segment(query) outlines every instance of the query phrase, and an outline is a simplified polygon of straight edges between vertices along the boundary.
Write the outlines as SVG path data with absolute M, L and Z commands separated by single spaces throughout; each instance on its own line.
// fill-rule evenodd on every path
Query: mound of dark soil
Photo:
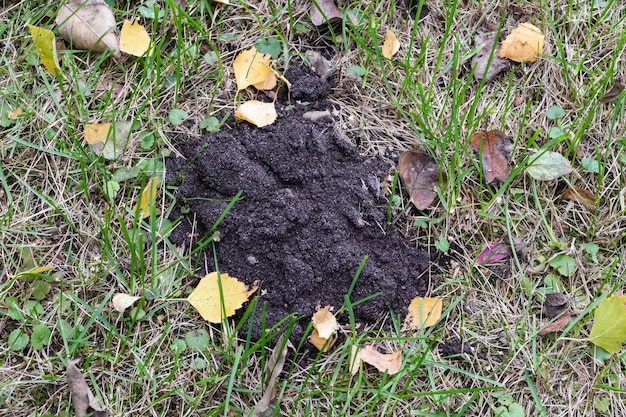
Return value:
M 379 180 L 387 175 L 391 167 L 380 158 L 361 156 L 355 147 L 336 133 L 332 116 L 313 121 L 302 116 L 307 111 L 333 109 L 323 98 L 328 91 L 328 85 L 300 69 L 286 75 L 293 83 L 292 96 L 312 103 L 306 106 L 297 104 L 288 108 L 277 103 L 279 118 L 272 126 L 256 128 L 246 123 L 236 123 L 198 141 L 188 141 L 177 145 L 184 158 L 170 158 L 167 162 L 169 182 L 180 186 L 177 191 L 178 206 L 172 217 L 177 218 L 184 212 L 184 219 L 170 237 L 175 244 L 189 243 L 192 221 L 196 222 L 195 234 L 201 236 L 214 225 L 232 198 L 241 190 L 243 194 L 216 229 L 221 233 L 216 247 L 219 270 L 244 281 L 249 285 L 258 282 L 262 290 L 258 292 L 261 303 L 266 303 L 266 327 L 270 327 L 292 312 L 304 317 L 294 328 L 294 339 L 301 336 L 317 306 L 341 307 L 357 269 L 364 256 L 369 257 L 350 298 L 353 302 L 375 294 L 379 295 L 355 307 L 356 322 L 373 324 L 391 309 L 402 314 L 413 297 L 427 293 L 427 279 L 421 276 L 428 264 L 428 256 L 410 247 L 408 242 L 386 227 L 385 220 L 386 201 L 381 194 Z M 253 336 L 258 338 L 262 332 L 260 314 L 256 313 Z M 206 259 L 213 260 L 212 246 L 208 245 Z

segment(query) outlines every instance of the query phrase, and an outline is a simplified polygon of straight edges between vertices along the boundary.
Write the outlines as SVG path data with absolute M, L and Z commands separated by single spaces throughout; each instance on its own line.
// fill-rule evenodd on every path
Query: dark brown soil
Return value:
M 332 116 L 313 121 L 303 118 L 304 112 L 332 109 L 332 104 L 324 100 L 331 88 L 327 83 L 311 75 L 301 67 L 295 67 L 286 75 L 293 85 L 291 93 L 292 107 L 277 103 L 279 118 L 272 126 L 256 128 L 246 123 L 232 121 L 219 132 L 196 141 L 190 140 L 176 145 L 184 158 L 170 158 L 167 163 L 169 183 L 179 186 L 175 194 L 179 202 L 171 218 L 185 217 L 170 237 L 178 245 L 190 242 L 191 222 L 196 221 L 194 234 L 201 236 L 211 229 L 233 197 L 241 190 L 243 194 L 217 228 L 220 234 L 216 248 L 219 270 L 250 284 L 259 283 L 260 306 L 266 304 L 265 324 L 263 325 L 259 308 L 253 321 L 253 338 L 259 338 L 263 331 L 293 312 L 304 318 L 297 323 L 292 338 L 295 342 L 302 336 L 317 306 L 332 305 L 336 310 L 341 307 L 363 257 L 369 257 L 351 296 L 352 303 L 375 294 L 380 294 L 354 308 L 356 323 L 373 324 L 391 310 L 404 315 L 411 298 L 427 293 L 429 281 L 425 274 L 429 261 L 428 255 L 411 247 L 408 241 L 386 226 L 385 212 L 387 203 L 379 184 L 390 172 L 391 165 L 379 158 L 360 155 L 356 147 L 336 133 Z M 209 272 L 214 270 L 212 245 L 207 245 L 202 263 L 209 259 Z M 294 100 L 309 101 L 308 105 L 297 104 Z M 348 322 L 345 314 L 339 322 Z

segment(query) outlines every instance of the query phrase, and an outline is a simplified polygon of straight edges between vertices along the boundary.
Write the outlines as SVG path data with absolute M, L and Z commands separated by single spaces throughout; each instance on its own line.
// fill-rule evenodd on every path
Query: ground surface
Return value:
M 218 269 L 251 284 L 258 283 L 262 291 L 261 302 L 267 303 L 266 326 L 273 326 L 291 313 L 310 318 L 317 306 L 331 305 L 335 310 L 341 307 L 362 258 L 368 255 L 368 260 L 358 280 L 351 298 L 353 302 L 375 294 L 380 295 L 357 306 L 355 312 L 357 323 L 372 325 L 391 309 L 403 315 L 412 297 L 425 295 L 428 289 L 428 254 L 417 250 L 385 223 L 387 203 L 380 185 L 392 167 L 380 158 L 361 156 L 355 146 L 337 133 L 332 115 L 313 121 L 303 116 L 307 112 L 332 110 L 332 104 L 324 99 L 329 90 L 327 82 L 308 73 L 303 67 L 295 66 L 286 76 L 293 84 L 292 96 L 311 104 L 286 107 L 280 102 L 279 119 L 272 125 L 260 130 L 242 122 L 228 125 L 219 133 L 177 144 L 183 156 L 168 159 L 168 172 L 172 185 L 182 185 L 177 189 L 178 209 L 173 212 L 172 221 L 184 210 L 185 219 L 172 234 L 171 241 L 180 245 L 195 241 L 209 231 L 238 191 L 244 193 L 216 229 L 220 234 L 217 246 Z M 301 339 L 308 322 L 306 318 L 294 328 L 294 341 Z M 204 248 L 210 271 L 215 270 L 212 244 Z M 258 338 L 262 330 L 261 314 L 255 316 L 254 337 Z

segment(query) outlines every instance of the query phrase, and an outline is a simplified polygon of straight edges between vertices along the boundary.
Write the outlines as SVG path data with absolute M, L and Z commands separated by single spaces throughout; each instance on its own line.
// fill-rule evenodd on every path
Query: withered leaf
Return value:
M 293 345 L 288 339 L 286 343 L 284 341 L 284 334 L 278 340 L 271 356 L 266 363 L 265 368 L 265 373 L 267 376 L 264 392 L 262 398 L 256 404 L 251 417 L 259 417 L 264 416 L 266 412 L 270 409 L 270 403 L 276 398 L 276 383 L 279 376 L 283 369 L 287 354 L 288 348 L 295 349 Z
M 551 319 L 557 316 L 563 312 L 567 308 L 569 301 L 568 297 L 561 293 L 551 293 L 547 294 L 543 305 L 543 313 L 546 318 Z
M 621 93 L 624 89 L 623 85 L 619 83 L 617 83 L 603 96 L 602 101 L 602 103 L 605 104 L 613 102 L 617 100 L 621 94 Z
M 563 199 L 579 203 L 583 205 L 590 210 L 595 210 L 595 197 L 593 193 L 587 190 L 577 186 L 573 186 L 573 188 L 569 188 L 565 191 L 563 195 Z
M 571 317 L 571 313 L 567 313 L 562 316 L 553 322 L 549 324 L 538 333 L 540 336 L 544 336 L 550 333 L 553 333 L 559 331 L 565 327 L 569 321 Z
M 412 204 L 419 210 L 424 210 L 431 206 L 436 197 L 436 190 L 439 186 L 440 175 L 438 167 L 435 161 L 429 154 L 413 151 L 405 151 L 399 155 L 398 167 L 399 177 L 405 189 L 408 193 Z
M 331 73 L 331 68 L 330 63 L 327 59 L 323 57 L 321 53 L 316 51 L 310 50 L 306 52 L 306 59 L 312 72 L 318 75 L 320 78 L 325 80 L 328 79 Z
M 536 62 L 538 54 L 542 54 L 544 49 L 545 36 L 539 28 L 527 22 L 518 25 L 507 37 L 502 43 L 498 55 L 501 58 L 508 58 L 516 62 Z
M 511 64 L 510 60 L 499 58 L 498 53 L 499 47 L 494 51 L 493 49 L 498 40 L 496 32 L 485 36 L 475 35 L 474 42 L 477 47 L 483 46 L 481 48 L 472 59 L 472 66 L 474 69 L 474 77 L 476 80 L 480 80 L 484 77 L 486 82 L 490 81 L 495 78 L 498 74 L 510 68 Z
M 512 253 L 511 248 L 504 244 L 499 242 L 497 243 L 487 243 L 482 251 L 479 255 L 476 260 L 476 265 L 489 265 L 494 264 L 509 257 Z
M 76 365 L 79 361 L 78 360 L 74 361 L 68 359 L 67 364 L 67 372 L 66 370 L 68 384 L 74 406 L 74 410 L 76 417 L 83 417 L 89 415 L 96 417 L 109 417 L 109 412 L 102 408 L 97 400 L 89 388 L 84 377 Z
M 319 26 L 327 22 L 331 22 L 339 20 L 343 18 L 343 14 L 338 8 L 335 4 L 333 0 L 313 0 L 312 2 L 310 15 L 311 21 L 315 26 Z
M 508 160 L 512 149 L 511 138 L 500 131 L 496 130 L 492 130 L 487 132 L 481 131 L 475 133 L 470 140 L 470 146 L 481 155 L 483 172 L 486 182 L 490 183 L 496 180 L 503 182 L 507 179 L 510 174 L 511 170 Z

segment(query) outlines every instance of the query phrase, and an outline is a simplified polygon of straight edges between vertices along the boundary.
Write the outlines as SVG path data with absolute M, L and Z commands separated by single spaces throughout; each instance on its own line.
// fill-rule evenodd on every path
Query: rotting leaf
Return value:
M 475 133 L 470 139 L 470 146 L 481 155 L 483 174 L 487 183 L 490 183 L 496 180 L 503 182 L 507 179 L 511 172 L 511 168 L 508 161 L 512 150 L 511 137 L 498 130 L 492 130 L 487 132 L 481 131 Z
M 620 96 L 622 91 L 624 90 L 624 86 L 623 85 L 619 83 L 615 83 L 610 90 L 606 92 L 601 101 L 603 104 L 607 104 L 612 102 L 617 101 Z
M 565 191 L 563 195 L 563 199 L 579 203 L 581 204 L 589 210 L 593 211 L 595 208 L 595 195 L 591 192 L 583 188 L 577 186 L 573 186 L 573 188 L 569 188 Z
M 589 339 L 593 343 L 611 354 L 618 352 L 622 347 L 623 342 L 626 340 L 626 296 L 619 294 L 614 294 L 610 297 L 604 298 L 598 305 L 594 312 L 594 320 Z
M 538 335 L 543 336 L 548 335 L 546 334 L 557 332 L 563 329 L 568 323 L 571 317 L 571 313 L 565 313 L 560 317 L 556 320 L 550 323 L 544 328 L 538 332 Z
M 68 41 L 72 42 L 73 46 L 77 48 L 91 50 L 98 52 L 103 52 L 108 49 L 112 51 L 114 56 L 118 58 L 121 56 L 118 39 L 114 32 L 116 24 L 113 12 L 107 3 L 103 0 L 71 0 L 60 8 L 55 21 L 59 26 L 59 30 L 63 38 Z
M 235 117 L 249 122 L 258 127 L 263 127 L 272 124 L 277 119 L 277 114 L 273 103 L 267 103 L 254 100 L 249 100 L 238 107 L 235 113 Z
M 159 180 L 157 177 L 152 177 L 144 188 L 137 203 L 133 208 L 133 212 L 140 214 L 141 218 L 148 218 L 155 207 L 156 196 L 158 190 Z
M 212 272 L 201 279 L 200 283 L 188 297 L 187 300 L 200 314 L 207 321 L 213 323 L 221 323 L 223 319 L 230 317 L 242 306 L 257 289 L 257 286 L 248 291 L 247 286 L 243 283 L 225 273 Z
M 350 357 L 350 370 L 352 375 L 355 375 L 358 371 L 360 367 L 360 363 L 364 362 L 375 367 L 379 372 L 385 372 L 389 375 L 397 374 L 401 368 L 402 362 L 402 351 L 397 351 L 390 354 L 382 354 L 371 345 L 367 345 L 360 349 L 355 345 L 352 349 Z
M 270 63 L 271 55 L 259 53 L 254 46 L 249 49 L 242 52 L 236 57 L 233 63 L 234 72 L 238 90 L 242 90 L 251 85 L 263 85 L 268 77 L 276 76 L 270 67 Z
M 117 293 L 113 295 L 111 301 L 112 305 L 115 310 L 123 314 L 125 310 L 133 305 L 136 301 L 141 298 L 137 296 L 132 296 L 127 294 L 121 293 Z
M 295 349 L 293 345 L 288 338 L 286 344 L 284 341 L 284 335 L 282 335 L 276 343 L 271 356 L 267 361 L 265 365 L 265 374 L 267 377 L 264 392 L 262 397 L 256 404 L 251 417 L 262 417 L 270 407 L 271 402 L 276 398 L 276 383 L 279 376 L 283 369 L 287 354 L 289 348 Z
M 326 22 L 331 23 L 335 21 L 341 20 L 343 18 L 343 14 L 338 8 L 335 4 L 333 0 L 313 0 L 312 2 L 310 14 L 311 22 L 316 26 L 320 26 Z
M 36 52 L 45 68 L 51 75 L 56 76 L 61 74 L 61 70 L 59 66 L 56 45 L 55 37 L 52 31 L 28 24 L 29 29 L 31 33 Z
M 435 191 L 439 186 L 439 170 L 435 161 L 429 154 L 413 151 L 405 151 L 399 155 L 398 167 L 399 177 L 405 189 L 409 195 L 411 203 L 419 210 L 424 210 L 430 207 L 433 203 L 437 195 Z
M 99 402 L 92 393 L 88 386 L 84 377 L 76 365 L 79 361 L 78 360 L 74 361 L 68 359 L 67 362 L 67 372 L 66 370 L 68 384 L 74 406 L 74 410 L 76 417 L 83 417 L 89 415 L 96 417 L 107 417 L 111 414 L 100 406 Z
M 530 176 L 537 180 L 552 180 L 571 173 L 573 169 L 569 161 L 559 153 L 551 151 L 546 151 L 534 159 L 526 169 L 526 170 Z
M 508 58 L 516 62 L 536 62 L 538 54 L 542 54 L 544 48 L 545 36 L 539 28 L 529 23 L 525 22 L 520 24 L 514 29 L 511 32 L 503 42 L 502 42 L 498 56 L 501 58 Z
M 382 48 L 382 54 L 385 58 L 390 59 L 399 51 L 400 47 L 400 43 L 395 33 L 389 29 L 387 29 L 384 42 Z
M 476 48 L 480 48 L 472 60 L 472 66 L 474 69 L 474 78 L 477 80 L 481 80 L 484 76 L 486 83 L 492 80 L 500 73 L 509 69 L 511 65 L 509 60 L 500 58 L 498 55 L 499 48 L 494 51 L 492 56 L 492 51 L 494 46 L 497 42 L 497 33 L 492 33 L 483 37 L 479 35 L 475 36 L 474 41 Z
M 442 300 L 438 298 L 429 298 L 415 297 L 411 302 L 408 308 L 408 313 L 403 325 L 403 331 L 410 329 L 413 330 L 421 330 L 433 326 L 440 319 L 442 312 Z
M 151 39 L 144 26 L 135 21 L 131 23 L 129 20 L 125 20 L 122 27 L 120 35 L 120 51 L 136 56 L 141 57 L 150 49 Z
M 563 312 L 567 307 L 569 303 L 569 298 L 562 293 L 558 292 L 556 293 L 552 293 L 546 294 L 544 303 L 543 304 L 543 313 L 546 318 L 551 319 L 557 316 Z
M 479 255 L 476 260 L 476 264 L 481 265 L 489 265 L 494 264 L 507 258 L 511 255 L 512 252 L 510 247 L 502 243 L 487 243 L 482 251 Z

